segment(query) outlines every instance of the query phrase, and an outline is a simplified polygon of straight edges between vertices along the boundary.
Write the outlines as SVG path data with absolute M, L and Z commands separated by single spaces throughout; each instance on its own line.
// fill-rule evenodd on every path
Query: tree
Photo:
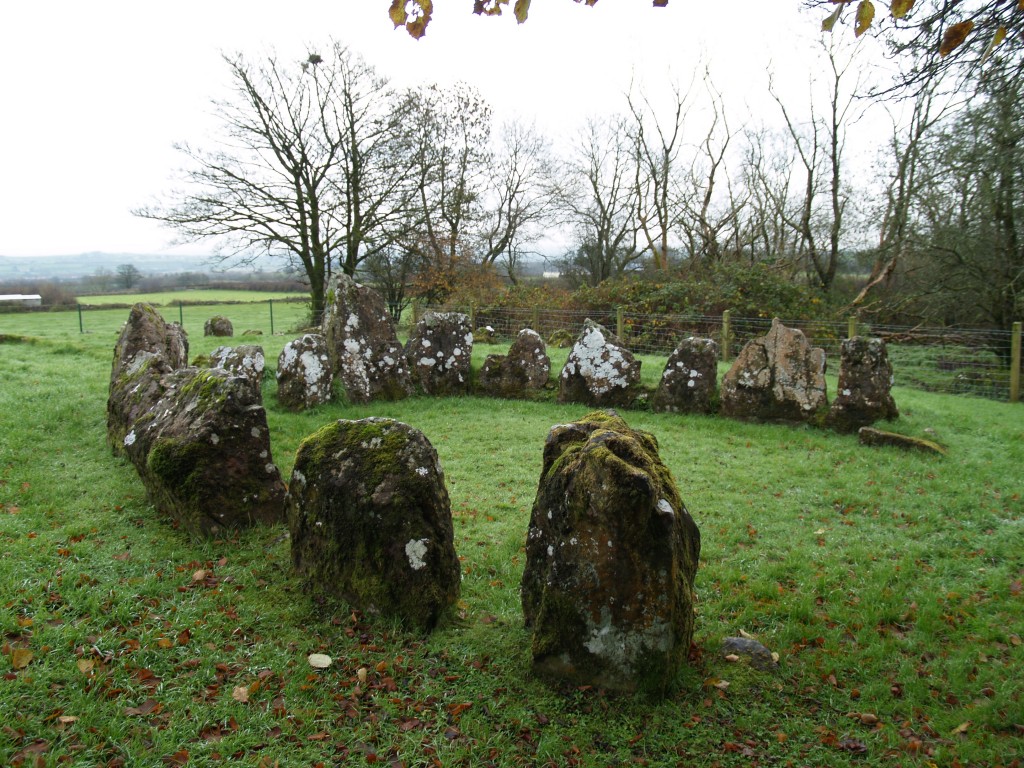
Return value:
M 559 207 L 565 220 L 574 227 L 577 244 L 576 250 L 564 259 L 563 270 L 594 286 L 607 279 L 620 276 L 641 257 L 638 249 L 637 192 L 634 148 L 629 138 L 629 124 L 625 118 L 618 116 L 602 120 L 590 120 L 579 136 L 574 153 L 561 170 L 562 184 L 557 191 Z
M 240 54 L 223 57 L 231 75 L 233 93 L 230 99 L 213 102 L 224 133 L 212 151 L 178 144 L 190 164 L 183 174 L 188 186 L 171 194 L 166 202 L 134 211 L 136 215 L 161 221 L 175 230 L 183 241 L 217 238 L 221 259 L 246 263 L 265 253 L 298 265 L 309 284 L 313 321 L 318 321 L 324 309 L 326 286 L 335 265 L 352 274 L 359 262 L 376 248 L 384 248 L 399 235 L 388 228 L 401 218 L 406 192 L 394 126 L 401 121 L 386 81 L 360 58 L 335 42 L 324 55 L 312 54 L 302 62 L 282 61 L 272 54 L 253 64 Z
M 544 227 L 552 222 L 553 160 L 549 143 L 532 127 L 513 120 L 501 127 L 499 148 L 493 155 L 492 169 L 484 190 L 482 216 L 477 230 L 479 259 L 482 264 L 493 264 L 501 259 L 510 282 L 517 283 L 517 271 L 529 245 L 539 239 Z
M 921 187 L 916 208 L 922 230 L 916 248 L 916 305 L 933 318 L 956 324 L 971 323 L 1007 330 L 1024 316 L 1024 235 L 1021 216 L 1024 211 L 1024 86 L 1013 67 L 999 62 L 982 72 L 978 81 L 978 98 L 964 111 L 945 120 L 926 143 L 919 161 L 927 180 Z
M 418 226 L 408 234 L 402 244 L 417 255 L 419 293 L 430 302 L 442 302 L 454 287 L 458 272 L 476 260 L 477 228 L 483 217 L 482 203 L 491 157 L 490 149 L 491 109 L 476 89 L 464 84 L 458 84 L 448 90 L 431 85 L 408 95 L 410 150 L 409 165 L 415 190 Z
M 377 249 L 363 263 L 363 268 L 377 291 L 381 294 L 387 305 L 389 312 L 396 323 L 400 321 L 403 312 L 412 303 L 411 288 L 417 265 L 415 253 L 396 244 L 384 249 Z
M 875 4 L 870 0 L 804 0 L 804 7 L 830 12 L 821 25 L 829 32 L 838 24 L 851 23 L 855 35 L 859 36 L 872 29 L 885 40 L 895 57 L 910 62 L 897 79 L 897 89 L 919 85 L 934 77 L 949 73 L 964 78 L 977 66 L 986 62 L 997 49 L 1004 60 L 1014 62 L 1012 68 L 1019 76 L 1024 70 L 1024 22 L 1020 0 L 896 0 L 888 4 L 890 12 L 876 22 Z
M 132 264 L 121 264 L 116 269 L 116 273 L 119 284 L 125 290 L 131 290 L 139 281 L 142 277 L 141 271 Z

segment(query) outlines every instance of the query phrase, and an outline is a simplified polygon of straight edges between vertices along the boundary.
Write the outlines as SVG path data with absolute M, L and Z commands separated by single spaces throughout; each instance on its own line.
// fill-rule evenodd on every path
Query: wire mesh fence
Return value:
M 936 328 L 859 323 L 855 321 L 792 321 L 782 318 L 784 325 L 801 330 L 813 345 L 824 349 L 832 367 L 838 365 L 841 341 L 853 335 L 878 336 L 886 341 L 897 384 L 934 392 L 975 395 L 995 399 L 1019 399 L 1020 365 L 1020 332 L 988 329 Z M 691 336 L 711 338 L 717 342 L 725 360 L 732 359 L 748 341 L 765 334 L 771 328 L 771 317 L 746 318 L 723 316 L 639 314 L 615 310 L 584 311 L 537 308 L 463 308 L 473 319 L 475 328 L 492 327 L 495 340 L 509 341 L 523 328 L 532 328 L 553 345 L 571 345 L 588 318 L 615 332 L 634 353 L 669 356 L 681 339 Z M 1017 377 L 1011 375 L 1016 361 Z
M 854 334 L 877 336 L 886 341 L 897 384 L 934 392 L 975 395 L 998 400 L 1019 400 L 1021 376 L 1020 323 L 1014 331 L 987 329 L 935 328 L 856 323 L 849 321 L 799 321 L 782 319 L 787 326 L 800 329 L 813 345 L 824 349 L 833 373 L 838 365 L 840 342 Z M 465 307 L 458 310 L 470 315 L 476 329 L 491 327 L 494 341 L 509 343 L 522 328 L 533 328 L 552 346 L 571 346 L 588 318 L 616 333 L 634 353 L 668 357 L 681 339 L 691 336 L 710 338 L 717 342 L 725 360 L 731 360 L 749 340 L 764 335 L 771 327 L 771 317 L 744 317 L 631 313 L 620 310 L 586 311 L 545 308 L 486 308 Z M 126 319 L 124 306 L 28 306 L 0 305 L 0 334 L 4 333 L 4 316 L 31 314 L 28 332 L 45 334 L 48 328 L 89 332 Z M 274 335 L 297 326 L 306 309 L 301 303 L 272 300 L 235 306 L 241 328 L 254 328 Z M 200 330 L 212 307 L 179 304 L 161 309 L 167 320 L 182 322 L 193 330 Z M 437 307 L 418 307 L 413 314 L 418 314 Z

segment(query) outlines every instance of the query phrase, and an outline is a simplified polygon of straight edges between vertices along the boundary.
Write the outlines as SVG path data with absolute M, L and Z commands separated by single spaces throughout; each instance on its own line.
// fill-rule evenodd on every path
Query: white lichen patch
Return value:
M 426 566 L 425 556 L 427 552 L 429 541 L 428 537 L 423 539 L 411 540 L 405 545 L 405 550 L 410 566 L 414 570 L 420 570 Z
M 132 430 L 127 434 L 126 434 L 123 440 L 124 446 L 129 446 L 133 445 L 136 440 L 136 436 L 134 430 Z
M 259 438 L 261 434 L 260 428 L 256 427 L 252 427 L 250 431 L 251 436 L 255 438 Z
M 211 444 L 215 445 L 219 444 L 220 439 L 218 435 L 214 433 L 210 435 L 210 440 Z
M 666 515 L 670 516 L 674 516 L 675 512 L 671 504 L 665 499 L 660 499 L 657 505 L 658 511 Z
M 415 471 L 419 476 L 424 477 L 428 476 L 429 470 L 425 467 L 417 467 Z

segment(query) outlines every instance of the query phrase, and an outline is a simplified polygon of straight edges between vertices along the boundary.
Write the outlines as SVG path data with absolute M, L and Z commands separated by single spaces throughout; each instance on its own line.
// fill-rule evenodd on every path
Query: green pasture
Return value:
M 463 573 L 462 598 L 453 615 L 430 637 L 420 637 L 345 605 L 315 603 L 292 574 L 285 526 L 248 531 L 224 540 L 193 541 L 155 513 L 133 468 L 104 445 L 106 397 L 114 343 L 127 310 L 89 310 L 81 334 L 76 313 L 0 314 L 0 765 L 51 766 L 325 766 L 378 763 L 397 766 L 1010 766 L 1024 758 L 1024 406 L 896 388 L 901 417 L 891 428 L 937 441 L 949 449 L 946 457 L 861 447 L 855 438 L 815 429 L 624 411 L 629 425 L 653 432 L 702 535 L 697 631 L 690 661 L 667 698 L 658 700 L 546 684 L 529 674 L 529 634 L 523 627 L 518 591 L 526 531 L 548 428 L 585 415 L 585 407 L 557 405 L 551 392 L 539 402 L 422 398 L 365 407 L 336 403 L 297 415 L 276 407 L 273 370 L 278 354 L 302 320 L 304 305 L 274 303 L 275 336 L 260 304 L 182 308 L 193 357 L 224 343 L 261 343 L 270 366 L 263 390 L 275 460 L 287 479 L 299 441 L 333 419 L 391 416 L 422 430 L 437 449 L 447 479 Z M 747 632 L 779 654 L 779 669 L 765 674 L 722 658 L 721 640 Z M 201 324 L 211 314 L 226 314 L 238 329 L 264 330 L 259 338 L 204 339 Z M 656 385 L 664 358 L 644 358 L 644 384 Z M 317 671 L 306 662 L 312 652 L 330 655 L 332 666 Z M 505 347 L 477 345 L 473 365 Z M 179 307 L 163 305 L 164 316 L 177 321 Z M 566 352 L 552 350 L 556 372 Z
M 150 303 L 155 306 L 168 307 L 187 304 L 244 303 L 264 303 L 270 300 L 276 301 L 291 300 L 307 300 L 307 296 L 294 292 L 274 292 L 247 290 L 221 289 L 183 289 L 178 291 L 170 291 L 147 293 L 121 294 L 102 294 L 78 296 L 77 300 L 79 304 L 91 306 L 116 305 L 131 305 L 138 302 Z

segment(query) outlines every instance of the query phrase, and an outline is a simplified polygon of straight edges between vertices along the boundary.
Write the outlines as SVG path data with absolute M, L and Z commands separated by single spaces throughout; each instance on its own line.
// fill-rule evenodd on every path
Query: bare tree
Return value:
M 637 220 L 647 248 L 652 253 L 654 268 L 664 271 L 668 268 L 670 235 L 676 218 L 676 178 L 682 141 L 683 119 L 689 103 L 689 89 L 684 93 L 677 85 L 673 87 L 674 101 L 670 110 L 670 118 L 664 121 L 660 120 L 649 100 L 642 92 L 627 94 L 627 101 L 633 121 L 632 132 L 636 156 L 635 173 Z
M 492 168 L 484 193 L 481 216 L 477 231 L 479 260 L 483 265 L 502 261 L 509 279 L 514 283 L 521 260 L 530 245 L 543 234 L 543 227 L 552 221 L 552 153 L 547 140 L 533 127 L 514 121 L 502 126 L 498 151 L 493 155 Z
M 627 119 L 619 116 L 600 121 L 591 119 L 580 135 L 575 150 L 561 172 L 563 183 L 558 192 L 558 204 L 567 222 L 573 226 L 578 247 L 563 263 L 563 268 L 570 273 L 577 272 L 588 284 L 595 285 L 609 278 L 620 276 L 642 256 L 637 244 L 639 228 L 636 221 L 637 199 L 635 155 L 629 136 Z
M 309 285 L 313 319 L 318 320 L 324 310 L 326 285 L 335 263 L 350 273 L 373 248 L 385 247 L 390 238 L 385 225 L 397 219 L 401 212 L 400 171 L 390 129 L 396 119 L 390 110 L 391 94 L 386 82 L 368 64 L 335 42 L 325 56 L 313 53 L 304 62 L 282 62 L 273 53 L 253 64 L 240 54 L 223 57 L 231 75 L 233 96 L 213 103 L 224 133 L 215 149 L 207 150 L 180 143 L 177 148 L 191 161 L 184 172 L 185 187 L 170 193 L 166 202 L 139 209 L 136 215 L 161 221 L 175 230 L 183 242 L 215 238 L 221 260 L 248 264 L 264 252 L 299 266 Z

